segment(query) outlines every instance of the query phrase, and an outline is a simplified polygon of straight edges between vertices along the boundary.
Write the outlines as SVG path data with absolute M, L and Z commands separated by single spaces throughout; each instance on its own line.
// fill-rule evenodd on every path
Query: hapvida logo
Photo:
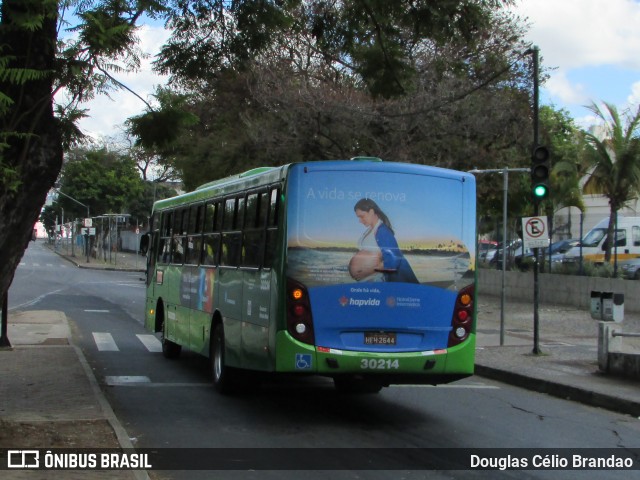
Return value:
M 349 301 L 349 305 L 352 306 L 360 307 L 367 306 L 373 306 L 375 307 L 380 306 L 381 303 L 379 299 L 374 298 L 362 299 L 358 299 L 350 298 Z

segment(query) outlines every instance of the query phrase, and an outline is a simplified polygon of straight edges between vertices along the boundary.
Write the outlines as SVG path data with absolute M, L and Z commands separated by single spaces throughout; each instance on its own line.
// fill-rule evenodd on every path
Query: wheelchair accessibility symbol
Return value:
M 295 368 L 299 370 L 304 370 L 311 369 L 312 367 L 312 356 L 309 354 L 296 354 L 295 361 Z

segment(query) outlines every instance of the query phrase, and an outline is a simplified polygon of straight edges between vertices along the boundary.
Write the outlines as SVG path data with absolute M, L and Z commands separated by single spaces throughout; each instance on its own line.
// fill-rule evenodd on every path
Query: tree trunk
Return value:
M 605 243 L 606 248 L 605 250 L 604 263 L 610 263 L 611 259 L 611 255 L 612 249 L 615 244 L 616 240 L 615 235 L 615 228 L 617 213 L 617 209 L 612 206 L 610 211 L 610 215 L 609 220 L 607 231 L 607 237 Z
M 14 102 L 0 118 L 2 139 L 6 144 L 1 150 L 0 193 L 0 294 L 4 295 L 8 290 L 17 267 L 31 238 L 33 227 L 38 218 L 48 192 L 60 172 L 62 161 L 62 150 L 61 139 L 53 111 L 53 74 L 55 67 L 57 3 L 45 0 L 2 0 L 2 22 L 0 26 L 0 43 L 3 47 L 2 55 L 11 57 L 7 68 L 32 70 L 52 73 L 22 80 L 0 82 L 0 90 Z M 24 21 L 25 14 L 33 19 L 40 15 L 45 16 L 41 28 L 28 30 L 20 27 L 19 20 Z

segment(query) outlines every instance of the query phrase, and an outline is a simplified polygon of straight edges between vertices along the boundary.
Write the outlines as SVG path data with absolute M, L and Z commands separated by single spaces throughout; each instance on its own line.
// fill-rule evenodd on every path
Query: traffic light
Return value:
M 549 150 L 543 146 L 536 146 L 532 155 L 531 178 L 531 184 L 533 200 L 537 203 L 548 197 L 550 188 L 549 181 L 550 167 L 549 156 Z

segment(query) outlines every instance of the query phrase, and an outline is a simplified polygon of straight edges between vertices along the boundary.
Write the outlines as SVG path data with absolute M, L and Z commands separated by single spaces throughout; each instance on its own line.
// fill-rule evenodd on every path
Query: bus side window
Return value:
M 211 266 L 216 266 L 218 263 L 218 258 L 220 246 L 220 233 L 211 233 L 209 234 L 205 234 L 203 240 L 203 254 L 202 265 Z
M 242 230 L 244 227 L 245 205 L 245 199 L 246 198 L 242 197 L 237 199 L 237 209 L 236 214 L 235 225 L 234 230 Z
M 185 263 L 192 265 L 199 265 L 202 249 L 202 223 L 204 208 L 203 204 L 190 206 L 189 221 Z
M 174 225 L 171 250 L 171 263 L 179 265 L 184 264 L 186 236 L 186 222 L 188 218 L 188 210 L 186 208 L 175 211 L 174 215 Z
M 224 215 L 222 239 L 222 250 L 220 260 L 220 265 L 236 267 L 240 262 L 242 234 L 237 230 L 236 221 L 236 208 L 238 204 L 235 198 L 226 199 Z
M 171 257 L 171 237 L 173 222 L 173 212 L 169 211 L 170 212 L 163 212 L 161 222 L 160 241 L 158 249 L 158 263 L 163 264 L 169 264 Z
M 269 216 L 267 224 L 264 266 L 267 268 L 271 268 L 274 263 L 276 251 L 278 231 L 278 219 L 280 207 L 280 188 L 273 188 L 270 193 Z
M 222 202 L 220 202 L 220 201 L 216 203 L 216 213 L 214 222 L 214 227 L 213 231 L 220 232 L 222 231 L 222 227 L 223 219 L 224 218 Z
M 216 213 L 216 203 L 207 203 L 205 207 L 203 226 L 204 226 L 203 231 L 205 233 L 209 233 L 215 231 Z
M 261 254 L 263 242 L 263 230 L 259 227 L 265 223 L 260 224 L 259 211 L 259 197 L 257 193 L 247 195 L 245 219 L 245 226 L 243 234 L 242 259 L 242 266 L 249 267 L 259 267 L 262 261 Z
M 278 218 L 280 206 L 280 192 L 279 188 L 275 188 L 271 190 L 270 204 L 269 213 L 269 220 L 268 225 L 271 227 L 276 227 L 278 223 Z
M 222 227 L 224 231 L 229 231 L 234 229 L 234 225 L 236 202 L 236 198 L 230 198 L 225 201 L 224 208 Z

